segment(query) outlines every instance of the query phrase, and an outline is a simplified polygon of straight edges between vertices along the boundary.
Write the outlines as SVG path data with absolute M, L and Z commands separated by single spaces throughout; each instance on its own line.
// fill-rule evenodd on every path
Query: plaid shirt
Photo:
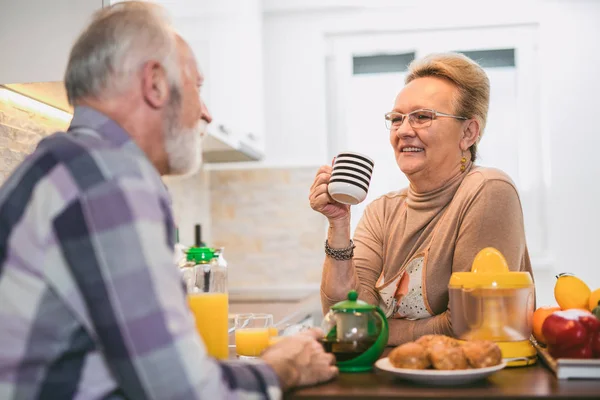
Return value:
M 36 151 L 20 165 L 0 190 L 0 399 L 48 398 L 53 399 L 168 399 L 279 398 L 281 394 L 276 375 L 266 364 L 220 363 L 208 357 L 204 345 L 195 329 L 193 317 L 187 307 L 179 273 L 172 263 L 173 241 L 173 223 L 168 194 L 155 168 L 123 129 L 105 116 L 90 108 L 77 107 L 68 133 L 57 133 L 41 141 Z

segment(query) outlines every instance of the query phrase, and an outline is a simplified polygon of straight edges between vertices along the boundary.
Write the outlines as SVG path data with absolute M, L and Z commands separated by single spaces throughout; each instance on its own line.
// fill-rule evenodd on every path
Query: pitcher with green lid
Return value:
M 196 327 L 206 346 L 208 353 L 215 358 L 228 359 L 228 306 L 227 283 L 227 270 L 219 265 L 214 253 L 214 249 L 206 247 L 191 247 L 187 253 L 187 262 L 181 269 L 188 296 L 188 304 L 195 318 Z

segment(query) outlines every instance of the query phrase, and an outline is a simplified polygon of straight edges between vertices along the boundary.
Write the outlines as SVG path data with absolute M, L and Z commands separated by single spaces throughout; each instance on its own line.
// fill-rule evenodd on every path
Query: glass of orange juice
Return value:
M 269 333 L 269 341 L 268 346 L 274 345 L 276 343 L 282 339 L 284 338 L 280 336 L 279 335 L 279 330 L 275 325 L 271 325 L 268 329 Z M 256 316 L 260 316 L 264 315 L 269 316 L 272 318 L 271 314 L 259 314 L 255 313 L 254 315 Z
M 271 322 L 268 328 L 270 338 L 277 337 L 279 333 L 278 329 L 274 326 L 273 322 L 273 318 L 272 314 L 260 313 L 254 313 L 252 314 L 256 317 L 264 317 L 270 319 Z
M 256 358 L 268 347 L 273 327 L 273 316 L 270 314 L 238 314 L 235 318 L 235 331 L 236 353 L 239 358 Z

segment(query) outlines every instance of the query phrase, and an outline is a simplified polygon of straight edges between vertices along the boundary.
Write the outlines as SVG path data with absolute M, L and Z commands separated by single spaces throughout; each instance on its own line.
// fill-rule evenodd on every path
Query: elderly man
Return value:
M 337 372 L 331 355 L 324 352 L 313 331 L 286 339 L 266 351 L 261 362 L 249 364 L 218 362 L 208 357 L 186 305 L 178 271 L 172 266 L 173 224 L 168 195 L 159 175 L 189 173 L 199 166 L 200 134 L 212 119 L 199 94 L 203 78 L 186 43 L 175 34 L 159 8 L 146 2 L 121 3 L 99 12 L 72 48 L 65 78 L 68 97 L 76 110 L 69 130 L 44 139 L 33 154 L 20 165 L 0 190 L 0 398 L 105 399 L 278 398 L 285 389 L 332 379 Z

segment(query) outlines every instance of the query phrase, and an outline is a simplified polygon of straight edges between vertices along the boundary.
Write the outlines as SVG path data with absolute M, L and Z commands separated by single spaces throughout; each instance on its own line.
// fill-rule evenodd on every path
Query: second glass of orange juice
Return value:
M 273 318 L 271 314 L 237 314 L 235 320 L 235 331 L 236 353 L 239 358 L 253 358 L 257 357 L 269 346 L 271 336 L 274 332 L 273 322 Z

